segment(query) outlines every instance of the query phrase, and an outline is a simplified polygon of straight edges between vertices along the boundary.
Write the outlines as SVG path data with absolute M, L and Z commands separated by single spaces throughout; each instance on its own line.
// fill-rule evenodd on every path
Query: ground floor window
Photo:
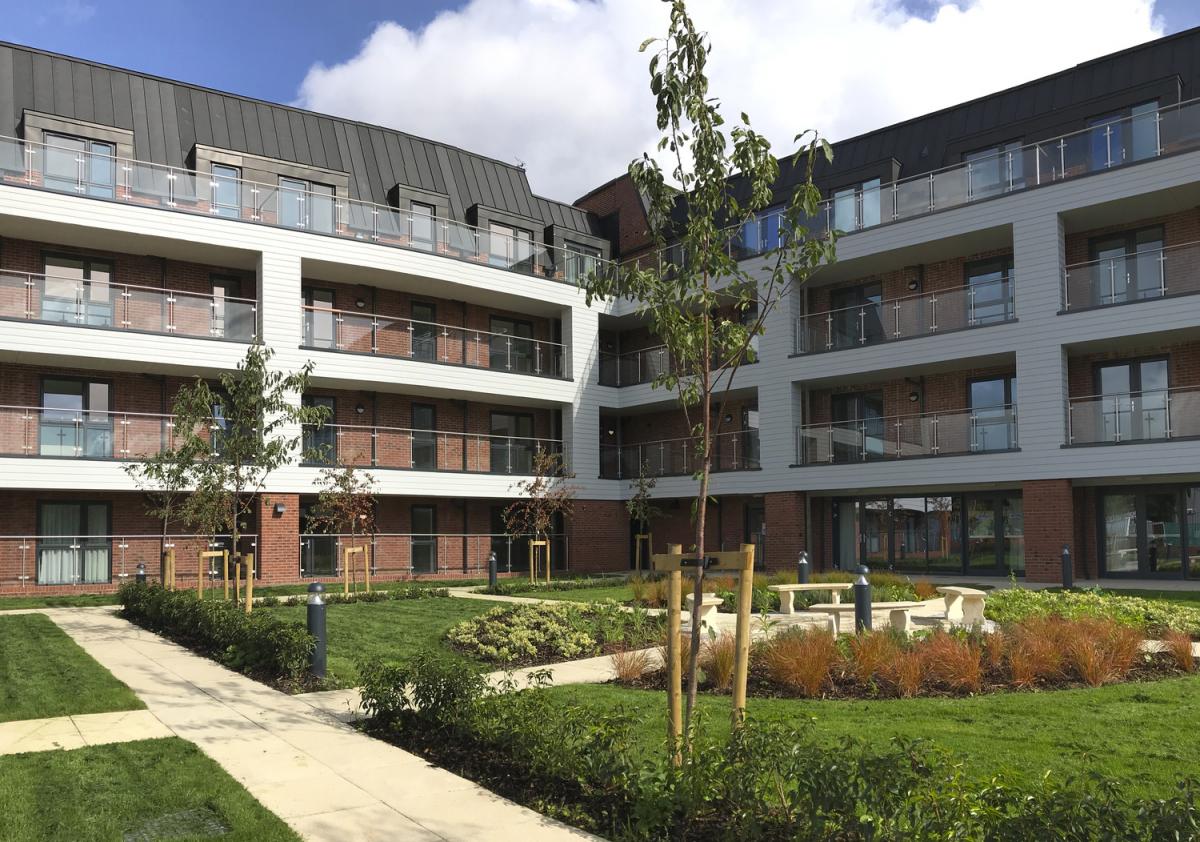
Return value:
M 1200 486 L 1156 486 L 1147 488 L 1105 489 L 1097 496 L 1097 539 L 1102 574 L 1113 576 L 1159 576 L 1171 578 L 1200 578 L 1200 516 L 1196 511 L 1200 504 Z
M 89 584 L 108 583 L 111 579 L 111 540 L 109 536 L 110 510 L 108 503 L 68 502 L 41 502 L 38 510 L 37 583 L 46 585 L 65 584 Z
M 1023 512 L 1022 499 L 1018 491 L 979 494 L 927 495 L 897 497 L 834 499 L 832 508 L 835 567 L 851 571 L 864 564 L 871 568 L 950 575 L 970 573 L 989 575 L 1024 574 Z

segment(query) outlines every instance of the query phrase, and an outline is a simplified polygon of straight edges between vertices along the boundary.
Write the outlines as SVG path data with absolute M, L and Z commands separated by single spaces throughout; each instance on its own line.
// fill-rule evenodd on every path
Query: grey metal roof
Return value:
M 479 204 L 583 232 L 599 234 L 596 218 L 579 208 L 532 194 L 524 169 L 491 158 L 394 130 L 234 95 L 0 41 L 0 135 L 16 136 L 25 109 L 122 128 L 134 132 L 135 158 L 181 168 L 195 143 L 346 172 L 352 197 L 385 204 L 388 189 L 397 184 L 448 195 L 451 215 L 463 220 L 469 207 Z

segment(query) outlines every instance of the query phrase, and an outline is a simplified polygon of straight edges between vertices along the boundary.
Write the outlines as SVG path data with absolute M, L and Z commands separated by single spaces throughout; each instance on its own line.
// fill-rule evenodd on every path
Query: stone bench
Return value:
M 924 603 L 913 601 L 903 602 L 876 602 L 872 604 L 872 613 L 887 611 L 891 628 L 907 633 L 912 630 L 911 609 L 922 605 Z M 841 633 L 840 622 L 842 615 L 849 615 L 852 622 L 855 609 L 854 604 L 834 603 L 827 604 L 814 604 L 807 609 L 811 612 L 826 614 L 834 618 L 834 633 Z
M 830 591 L 833 604 L 841 604 L 841 592 L 852 588 L 852 582 L 828 582 L 826 583 L 787 584 L 768 585 L 768 590 L 779 593 L 781 602 L 780 611 L 787 616 L 795 613 L 794 602 L 794 594 L 798 592 L 819 591 Z
M 954 586 L 941 586 L 936 589 L 944 598 L 945 603 L 946 619 L 951 623 L 969 626 L 982 625 L 984 621 L 984 609 L 987 592 L 973 588 Z
M 703 593 L 699 617 L 701 627 L 710 625 L 710 621 L 718 611 L 718 607 L 723 604 L 723 600 L 714 593 Z M 690 618 L 694 604 L 694 593 L 688 593 L 685 598 L 686 612 L 686 616 Z

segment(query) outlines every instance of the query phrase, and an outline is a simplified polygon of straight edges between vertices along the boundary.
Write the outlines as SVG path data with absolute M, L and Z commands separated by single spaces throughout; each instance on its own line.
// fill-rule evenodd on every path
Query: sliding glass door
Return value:
M 38 509 L 37 584 L 91 584 L 108 583 L 111 579 L 111 542 L 108 536 L 110 519 L 108 503 L 42 502 Z
M 1123 489 L 1103 492 L 1098 498 L 1098 530 L 1103 574 L 1113 576 L 1161 576 L 1165 578 L 1180 578 L 1200 575 L 1189 559 L 1196 554 L 1198 534 L 1193 534 L 1199 523 L 1193 507 L 1198 489 L 1159 488 Z

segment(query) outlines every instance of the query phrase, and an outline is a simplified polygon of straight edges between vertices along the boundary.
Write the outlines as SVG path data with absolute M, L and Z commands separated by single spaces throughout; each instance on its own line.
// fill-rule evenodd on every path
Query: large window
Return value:
M 1013 449 L 1017 446 L 1014 420 L 1016 377 L 1005 376 L 973 380 L 969 382 L 968 394 L 971 413 L 970 448 L 972 452 L 1000 451 Z
M 1103 305 L 1160 297 L 1165 294 L 1165 279 L 1163 275 L 1162 252 L 1164 243 L 1162 226 L 1152 226 L 1137 230 L 1095 238 L 1089 242 L 1090 260 L 1095 261 L 1092 304 Z
M 411 350 L 413 359 L 427 361 L 436 361 L 437 354 L 436 308 L 434 304 L 414 301 L 411 306 L 412 317 Z
M 241 279 L 234 277 L 214 274 L 210 279 L 212 295 L 211 314 L 211 334 L 217 337 L 249 340 L 255 333 L 253 310 L 245 301 L 229 300 L 241 297 Z
M 833 435 L 833 455 L 835 463 L 857 462 L 883 456 L 885 444 L 884 415 L 884 402 L 883 393 L 879 391 L 869 391 L 833 395 L 831 400 Z
M 863 563 L 872 568 L 951 575 L 974 573 L 989 575 L 1022 574 L 1024 567 L 1022 498 L 1015 492 L 999 492 L 983 495 L 933 495 L 834 500 L 833 509 L 834 558 L 840 570 L 853 570 Z
M 433 405 L 414 403 L 411 408 L 412 416 L 412 457 L 412 468 L 418 470 L 437 470 L 436 409 Z
M 1098 441 L 1115 442 L 1166 438 L 1168 429 L 1168 361 L 1164 357 L 1100 364 L 1096 370 L 1096 390 L 1100 397 Z
M 573 283 L 580 283 L 586 281 L 592 272 L 597 268 L 601 255 L 601 251 L 594 247 L 568 241 L 564 245 L 565 250 L 564 261 L 564 279 Z
M 1102 555 L 1102 570 L 1107 575 L 1182 577 L 1200 578 L 1200 564 L 1194 561 L 1200 548 L 1200 532 L 1195 509 L 1199 488 L 1157 487 L 1109 490 L 1098 495 L 1098 537 Z
M 533 237 L 530 231 L 494 222 L 489 225 L 489 261 L 493 265 L 505 268 L 528 268 L 533 256 Z
M 531 322 L 507 317 L 492 316 L 490 322 L 491 340 L 490 344 L 489 367 L 520 373 L 534 373 L 537 369 L 536 349 L 533 340 L 533 327 Z
M 304 395 L 301 400 L 304 407 L 323 407 L 327 409 L 326 422 L 318 428 L 310 424 L 304 427 L 302 439 L 302 458 L 308 464 L 333 466 L 338 463 L 336 417 L 336 398 L 329 396 Z
M 336 536 L 331 534 L 320 534 L 327 531 L 327 526 L 317 524 L 312 514 L 317 500 L 312 497 L 301 498 L 299 512 L 302 532 L 301 543 L 301 576 L 333 576 L 338 574 L 338 541 Z
M 411 565 L 415 573 L 436 573 L 438 569 L 436 523 L 436 508 L 430 505 L 413 505 L 411 509 L 411 530 L 410 543 Z
M 783 242 L 780 225 L 783 216 L 784 208 L 780 207 L 772 207 L 759 212 L 743 224 L 741 235 L 742 246 L 748 254 L 757 254 L 767 252 L 779 248 Z
M 833 191 L 833 228 L 843 231 L 850 232 L 863 228 L 879 225 L 881 221 L 880 202 L 881 179 L 876 178 Z
M 964 154 L 963 159 L 967 164 L 968 173 L 969 195 L 971 199 L 979 199 L 1000 194 L 1007 191 L 1024 187 L 1023 176 L 1023 160 L 1020 141 L 1012 141 Z
M 114 317 L 113 265 L 111 261 L 65 255 L 45 255 L 43 265 L 45 278 L 40 318 L 47 321 L 107 327 L 113 325 Z
M 240 218 L 241 214 L 240 181 L 240 170 L 235 167 L 212 163 L 211 180 L 212 188 L 211 205 L 213 212 L 220 216 L 231 218 Z
M 305 344 L 312 347 L 329 349 L 336 348 L 337 328 L 336 320 L 337 314 L 334 309 L 334 290 L 307 288 L 302 292 L 306 307 L 305 314 Z
M 503 412 L 491 412 L 491 436 L 490 469 L 492 473 L 506 473 L 527 474 L 531 472 L 535 445 L 533 438 L 534 433 L 533 415 L 525 413 Z
M 116 149 L 112 143 L 46 132 L 44 136 L 45 152 L 43 180 L 46 187 L 50 189 L 83 193 L 89 196 L 105 198 L 115 198 Z
M 413 201 L 410 205 L 410 240 L 414 246 L 431 250 L 435 239 L 435 208 L 431 205 Z
M 40 502 L 38 509 L 37 583 L 46 585 L 108 583 L 111 579 L 111 541 L 108 535 L 110 519 L 109 505 L 105 503 L 73 502 L 56 502 Z
M 1158 122 L 1157 118 L 1158 102 L 1154 100 L 1090 119 L 1087 124 L 1091 130 L 1088 134 L 1089 169 L 1096 170 L 1157 156 L 1159 149 Z
M 108 383 L 71 378 L 47 378 L 42 383 L 42 413 L 39 428 L 39 454 L 45 456 L 107 459 L 113 456 L 113 424 L 111 412 L 110 387 Z
M 334 229 L 335 190 L 332 186 L 304 180 L 281 177 L 279 183 L 279 225 L 327 233 L 332 233 Z
M 834 349 L 855 347 L 880 341 L 885 337 L 882 322 L 882 286 L 878 281 L 835 289 L 830 292 L 830 305 L 832 321 L 832 341 Z
M 1015 317 L 1012 289 L 1012 257 L 1003 257 L 969 263 L 965 268 L 965 285 L 967 289 L 967 325 L 977 325 L 994 324 L 1010 320 Z

